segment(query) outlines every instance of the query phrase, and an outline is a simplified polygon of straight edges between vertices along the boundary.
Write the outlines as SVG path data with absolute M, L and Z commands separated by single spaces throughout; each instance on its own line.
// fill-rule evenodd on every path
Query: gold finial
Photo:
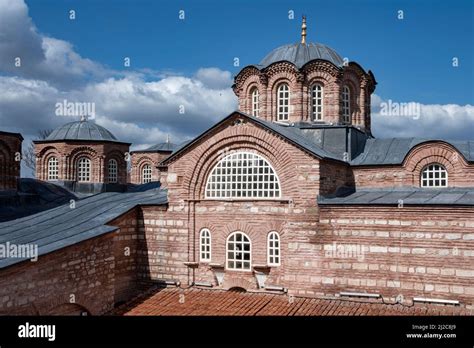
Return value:
M 303 15 L 302 20 L 302 25 L 301 40 L 301 44 L 306 44 L 306 27 L 307 29 L 306 22 L 306 16 Z

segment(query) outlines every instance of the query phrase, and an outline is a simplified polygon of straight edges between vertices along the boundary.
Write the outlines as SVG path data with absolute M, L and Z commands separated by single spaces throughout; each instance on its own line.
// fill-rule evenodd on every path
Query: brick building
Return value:
M 21 149 L 23 138 L 20 134 L 0 131 L 0 191 L 11 190 L 17 190 L 17 181 L 20 177 L 20 171 Z
M 159 163 L 169 156 L 177 147 L 177 145 L 172 143 L 167 138 L 167 141 L 163 143 L 159 143 L 143 150 L 132 151 L 131 154 L 132 163 L 131 168 L 131 183 L 136 184 L 142 184 L 155 181 L 160 181 L 161 175 L 160 171 L 158 167 Z
M 66 186 L 74 191 L 93 192 L 101 192 L 112 186 L 125 185 L 127 181 L 127 159 L 129 155 L 129 143 L 119 141 L 112 133 L 103 127 L 85 119 L 78 121 L 67 123 L 54 130 L 46 139 L 33 141 L 35 145 L 36 167 L 36 179 L 53 182 Z
M 474 308 L 474 142 L 405 138 L 377 139 L 372 136 L 370 126 L 370 96 L 376 84 L 373 74 L 356 63 L 345 63 L 335 51 L 321 44 L 307 44 L 304 25 L 301 43 L 283 46 L 273 51 L 258 64 L 244 68 L 235 78 L 234 90 L 239 98 L 240 111 L 235 111 L 189 142 L 178 147 L 159 162 L 161 188 L 137 193 L 104 193 L 78 201 L 75 207 L 66 206 L 0 225 L 0 242 L 17 241 L 38 243 L 39 260 L 35 263 L 13 258 L 0 260 L 0 312 L 5 313 L 105 313 L 156 284 L 170 284 L 218 290 L 244 290 L 262 295 L 283 294 L 271 302 L 280 303 L 289 295 L 297 296 L 300 306 L 317 302 L 305 298 L 331 299 L 335 313 L 412 313 L 407 306 L 425 306 L 413 313 L 471 313 Z M 126 313 L 151 314 L 182 312 L 166 305 L 168 298 L 182 293 L 170 291 L 150 298 L 135 310 L 126 307 Z M 134 161 L 135 181 L 139 181 L 140 167 L 138 154 Z M 204 302 L 206 292 L 189 290 L 189 294 Z M 241 313 L 242 308 L 226 308 L 225 313 Z M 287 305 L 284 313 L 268 307 L 268 313 L 286 315 Z M 358 298 L 355 305 L 343 300 L 349 296 Z M 430 310 L 434 303 L 442 303 L 442 310 Z M 215 295 L 219 298 L 237 299 L 236 295 Z M 307 313 L 322 314 L 317 308 L 308 308 Z M 263 297 L 247 297 L 257 305 Z M 362 304 L 369 297 L 375 306 Z M 154 310 L 161 302 L 164 310 Z

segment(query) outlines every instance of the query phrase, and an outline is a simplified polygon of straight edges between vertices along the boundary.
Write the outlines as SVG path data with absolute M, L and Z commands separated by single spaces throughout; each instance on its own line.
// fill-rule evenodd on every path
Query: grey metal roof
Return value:
M 178 145 L 169 142 L 165 142 L 163 143 L 159 143 L 148 148 L 141 150 L 137 150 L 133 152 L 172 152 L 179 147 L 178 146 Z
M 249 119 L 265 128 L 274 132 L 282 136 L 297 146 L 298 146 L 309 152 L 317 157 L 331 159 L 341 161 L 341 156 L 329 152 L 325 150 L 312 141 L 308 136 L 304 134 L 303 130 L 297 127 L 281 125 L 276 123 L 267 121 L 247 114 L 240 111 L 235 111 L 193 139 L 183 143 L 166 159 L 161 162 L 165 164 L 187 148 L 189 147 L 214 129 L 218 128 L 222 124 L 235 115 L 239 115 Z
M 474 188 L 453 188 L 437 189 L 402 187 L 403 188 L 381 189 L 366 189 L 360 190 L 348 195 L 344 194 L 327 196 L 318 196 L 318 205 L 399 205 L 399 200 L 403 200 L 403 205 L 453 205 L 474 206 Z
M 107 141 L 118 142 L 117 138 L 109 131 L 105 128 L 91 121 L 83 120 L 85 121 L 77 121 L 64 124 L 55 129 L 44 141 L 72 140 L 78 140 L 101 141 Z
M 263 58 L 259 65 L 259 66 L 264 68 L 278 61 L 287 61 L 292 63 L 299 69 L 311 60 L 320 59 L 328 61 L 339 67 L 343 66 L 343 60 L 339 54 L 333 49 L 325 45 L 318 43 L 312 43 L 304 44 L 298 43 L 296 44 L 290 44 L 279 47 L 273 50 Z
M 372 138 L 367 140 L 364 151 L 358 156 L 352 160 L 350 164 L 355 166 L 360 165 L 394 165 L 401 164 L 406 156 L 413 147 L 425 142 L 440 141 L 448 143 L 455 147 L 464 157 L 467 161 L 472 162 L 474 161 L 474 141 L 454 141 L 439 139 L 407 138 L 390 138 L 380 139 Z
M 38 254 L 42 255 L 118 229 L 106 223 L 121 215 L 138 205 L 159 205 L 167 203 L 167 190 L 155 189 L 150 191 L 131 193 L 102 193 L 76 202 L 76 207 L 72 210 L 68 204 L 16 220 L 0 223 L 0 245 L 8 242 L 16 244 L 38 244 Z M 0 263 L 0 269 L 25 260 L 18 258 L 1 258 Z

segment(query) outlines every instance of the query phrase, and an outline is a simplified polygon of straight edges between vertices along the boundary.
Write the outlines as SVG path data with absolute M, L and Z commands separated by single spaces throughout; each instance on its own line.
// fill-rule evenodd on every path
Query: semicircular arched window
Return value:
M 114 159 L 110 159 L 108 162 L 108 182 L 111 183 L 117 183 L 118 177 L 118 164 L 116 160 Z
M 239 232 L 233 232 L 227 239 L 226 251 L 227 259 L 227 269 L 234 270 L 251 270 L 251 242 L 249 237 L 245 233 Z
M 350 94 L 350 90 L 348 86 L 344 85 L 342 89 L 342 96 L 341 94 L 342 100 L 342 120 L 344 124 L 350 124 L 351 122 L 351 115 Z
M 433 163 L 424 167 L 421 174 L 420 181 L 421 187 L 448 187 L 448 175 L 447 171 L 443 165 L 437 163 Z
M 310 94 L 311 102 L 311 119 L 314 121 L 322 121 L 323 119 L 323 87 L 321 84 L 317 83 L 311 87 L 311 96 Z
M 251 115 L 257 117 L 259 117 L 259 92 L 258 88 L 254 87 L 251 91 L 251 104 L 252 106 L 251 111 Z
M 249 198 L 266 199 L 272 199 L 281 197 L 280 181 L 275 171 L 268 161 L 259 155 L 254 153 L 246 152 L 236 152 L 226 156 L 218 162 L 211 171 L 206 184 L 205 197 L 215 199 L 245 199 Z
M 50 157 L 48 161 L 48 180 L 58 180 L 59 176 L 59 162 L 57 158 L 55 157 Z
M 142 169 L 142 179 L 141 181 L 143 185 L 152 181 L 152 168 L 150 164 L 145 164 Z
M 87 182 L 91 181 L 91 160 L 86 157 L 82 157 L 78 160 L 77 165 L 77 180 L 80 182 Z
M 288 121 L 289 117 L 290 99 L 290 90 L 288 84 L 284 83 L 280 85 L 279 84 L 277 91 L 277 116 L 278 121 Z

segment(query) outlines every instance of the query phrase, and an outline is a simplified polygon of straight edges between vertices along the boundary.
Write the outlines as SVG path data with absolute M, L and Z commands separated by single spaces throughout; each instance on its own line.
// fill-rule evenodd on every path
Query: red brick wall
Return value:
M 332 294 L 342 291 L 351 291 L 377 293 L 392 299 L 401 294 L 406 298 L 420 297 L 459 300 L 463 306 L 474 308 L 474 223 L 472 219 L 474 208 L 450 207 L 368 207 L 335 207 L 321 206 L 320 211 L 320 223 L 313 237 L 308 239 L 306 243 L 292 246 L 296 249 L 308 250 L 308 253 L 293 261 L 301 266 L 302 270 L 298 275 L 288 275 L 288 279 L 301 286 L 300 293 L 317 292 Z M 364 248 L 363 258 L 351 257 L 334 257 L 330 252 L 333 242 L 337 245 L 357 245 Z M 314 268 L 305 273 L 304 261 L 310 258 Z
M 22 139 L 16 135 L 2 132 L 0 132 L 0 190 L 17 190 L 17 180 L 20 176 L 21 147 L 22 143 Z
M 50 143 L 41 143 L 35 144 L 35 154 L 37 159 L 36 168 L 36 179 L 47 181 L 48 177 L 48 160 L 54 155 L 59 161 L 59 180 L 68 180 L 75 181 L 77 172 L 77 162 L 80 157 L 87 157 L 92 161 L 91 182 L 96 183 L 108 183 L 108 160 L 115 159 L 118 165 L 118 184 L 127 184 L 127 164 L 126 160 L 129 147 L 127 144 L 119 143 L 97 142 L 52 142 Z
M 356 184 L 358 188 L 372 187 L 370 188 L 383 187 L 399 187 L 403 186 L 420 187 L 420 175 L 425 166 L 432 163 L 438 163 L 443 165 L 448 172 L 448 187 L 470 187 L 474 186 L 474 165 L 467 162 L 462 155 L 455 148 L 448 144 L 443 142 L 430 142 L 418 145 L 411 150 L 405 159 L 402 165 L 392 166 L 375 166 L 353 167 Z
M 159 163 L 171 154 L 168 152 L 141 152 L 137 151 L 132 153 L 131 183 L 136 184 L 142 184 L 142 170 L 145 165 L 151 165 L 152 169 L 152 181 L 161 181 L 161 172 L 157 167 Z
M 287 62 L 281 62 L 273 64 L 261 71 L 252 66 L 246 67 L 236 76 L 234 90 L 239 99 L 239 110 L 252 115 L 252 103 L 251 92 L 256 87 L 259 92 L 259 117 L 269 121 L 277 121 L 277 89 L 280 84 L 287 83 L 290 89 L 290 113 L 288 122 L 311 121 L 311 87 L 316 83 L 322 84 L 324 97 L 323 110 L 323 121 L 327 123 L 342 124 L 342 108 L 341 91 L 343 85 L 348 85 L 351 91 L 351 123 L 361 127 L 370 132 L 370 96 L 375 87 L 372 78 L 356 64 L 350 64 L 341 70 L 329 62 L 320 60 L 310 62 L 299 70 L 292 64 Z
M 73 297 L 75 306 L 93 314 L 99 314 L 112 309 L 114 302 L 114 249 L 113 234 L 107 234 L 39 257 L 37 262 L 26 261 L 0 270 L 0 313 L 13 315 L 20 314 L 61 314 L 64 310 L 64 306 L 70 304 Z

